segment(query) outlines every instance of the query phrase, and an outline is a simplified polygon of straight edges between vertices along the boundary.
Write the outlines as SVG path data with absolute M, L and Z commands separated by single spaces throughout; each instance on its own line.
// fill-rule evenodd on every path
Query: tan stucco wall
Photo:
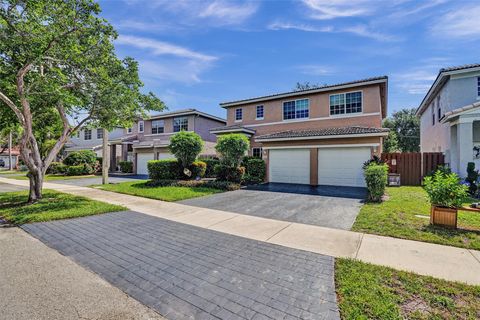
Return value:
M 227 125 L 240 124 L 246 126 L 264 124 L 275 122 L 285 122 L 285 124 L 275 125 L 278 130 L 290 130 L 294 121 L 283 121 L 283 102 L 308 98 L 310 102 L 309 118 L 329 118 L 315 123 L 310 123 L 310 127 L 333 127 L 343 125 L 355 125 L 353 124 L 364 125 L 369 124 L 380 128 L 382 119 L 381 112 L 381 97 L 379 85 L 371 85 L 347 90 L 339 90 L 313 94 L 300 95 L 294 98 L 283 98 L 264 102 L 227 107 Z M 329 95 L 334 94 L 361 91 L 363 92 L 363 113 L 379 113 L 379 115 L 374 117 L 367 117 L 369 120 L 360 120 L 364 117 L 353 116 L 355 117 L 350 117 L 330 116 Z M 256 106 L 264 105 L 264 120 L 256 120 Z M 243 120 L 235 122 L 235 109 L 243 108 Z M 256 131 L 265 127 L 255 127 Z M 304 121 L 300 123 L 309 123 Z

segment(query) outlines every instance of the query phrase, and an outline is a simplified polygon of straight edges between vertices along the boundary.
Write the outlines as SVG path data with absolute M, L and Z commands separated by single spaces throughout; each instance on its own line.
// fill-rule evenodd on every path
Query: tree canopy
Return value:
M 396 139 L 397 151 L 406 152 L 418 152 L 420 149 L 420 122 L 415 113 L 416 109 L 412 108 L 410 109 L 403 109 L 393 113 L 391 117 L 385 119 L 383 126 L 390 129 L 396 135 L 389 135 L 386 140 L 386 145 L 389 146 L 395 144 L 395 142 L 387 141 L 390 139 Z
M 129 126 L 136 117 L 145 116 L 147 110 L 164 110 L 164 104 L 152 93 L 144 94 L 140 91 L 144 84 L 139 79 L 137 62 L 129 57 L 122 59 L 117 58 L 114 50 L 113 41 L 118 35 L 111 25 L 104 19 L 99 16 L 100 7 L 97 3 L 87 0 L 0 0 L 0 118 L 8 120 L 8 126 L 18 126 L 22 129 L 19 141 L 22 158 L 29 169 L 30 185 L 30 200 L 34 201 L 41 196 L 41 189 L 45 172 L 71 134 L 80 128 L 89 125 L 110 129 L 117 126 Z M 55 140 L 55 144 L 49 143 L 49 148 L 42 148 L 41 141 Z

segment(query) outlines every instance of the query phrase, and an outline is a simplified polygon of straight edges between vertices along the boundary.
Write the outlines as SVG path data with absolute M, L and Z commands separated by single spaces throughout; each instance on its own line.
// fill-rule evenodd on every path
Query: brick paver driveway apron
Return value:
M 127 211 L 74 219 L 24 225 L 23 229 L 58 251 L 101 276 L 139 301 L 153 308 L 168 319 L 339 319 L 334 286 L 334 259 L 326 256 L 229 235 L 133 212 Z

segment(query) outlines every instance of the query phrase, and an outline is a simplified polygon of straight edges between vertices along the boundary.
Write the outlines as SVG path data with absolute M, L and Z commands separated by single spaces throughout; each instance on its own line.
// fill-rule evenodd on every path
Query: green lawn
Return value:
M 433 319 L 480 319 L 480 286 L 471 286 L 395 270 L 348 259 L 336 259 L 335 281 L 338 299 L 342 319 Z
M 97 177 L 94 175 L 86 175 L 72 176 L 56 175 L 49 174 L 45 175 L 45 181 L 49 181 L 62 180 L 77 179 L 88 178 Z M 25 175 L 20 175 L 16 176 L 9 176 L 8 178 L 12 179 L 21 180 L 28 180 L 28 177 Z
M 434 227 L 429 224 L 430 205 L 427 198 L 426 192 L 420 187 L 410 187 L 405 186 L 387 188 L 387 194 L 390 199 L 378 204 L 368 203 L 363 206 L 351 230 L 362 232 L 441 244 L 480 250 L 480 213 L 459 211 L 458 222 L 459 229 L 455 230 L 439 227 Z
M 11 170 L 0 170 L 0 175 L 18 174 L 22 174 L 22 172 L 21 171 Z
M 110 191 L 149 198 L 172 202 L 191 198 L 200 197 L 212 194 L 224 192 L 223 190 L 203 187 L 183 187 L 177 186 L 157 187 L 153 187 L 146 185 L 147 180 L 139 180 L 132 182 L 126 182 L 114 184 L 94 186 L 97 188 Z
M 26 204 L 28 197 L 28 191 L 0 193 L 0 216 L 12 223 L 17 224 L 55 220 L 79 217 L 99 214 L 109 212 L 127 210 L 125 207 L 109 204 L 102 202 L 88 199 L 84 197 L 76 196 L 44 189 L 43 197 L 39 202 L 30 205 Z

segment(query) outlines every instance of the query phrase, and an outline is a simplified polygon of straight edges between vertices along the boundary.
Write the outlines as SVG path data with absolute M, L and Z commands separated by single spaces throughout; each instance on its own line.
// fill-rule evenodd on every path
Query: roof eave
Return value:
M 383 132 L 373 133 L 355 134 L 333 135 L 310 136 L 300 137 L 292 137 L 270 138 L 256 138 L 255 141 L 258 142 L 264 142 L 287 141 L 310 140 L 328 139 L 343 138 L 350 138 L 373 137 L 384 137 L 388 135 L 387 131 Z
M 377 79 L 368 81 L 342 85 L 319 88 L 309 90 L 288 92 L 286 93 L 274 95 L 255 98 L 251 99 L 241 100 L 229 102 L 220 103 L 221 108 L 227 108 L 247 104 L 267 101 L 298 96 L 339 90 L 364 86 L 383 83 L 388 84 L 388 77 L 384 77 Z
M 190 110 L 192 111 L 187 111 L 176 113 L 173 112 L 168 114 L 163 115 L 161 114 L 152 116 L 147 119 L 150 120 L 161 119 L 168 118 L 181 116 L 196 115 L 203 116 L 203 117 L 218 121 L 219 122 L 225 123 L 227 122 L 225 119 L 218 117 L 196 110 Z

